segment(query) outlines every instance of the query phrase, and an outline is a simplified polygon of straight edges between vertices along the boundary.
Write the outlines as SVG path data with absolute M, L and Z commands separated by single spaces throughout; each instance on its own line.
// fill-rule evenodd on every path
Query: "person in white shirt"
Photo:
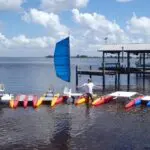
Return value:
M 88 79 L 88 82 L 83 84 L 84 85 L 79 86 L 78 88 L 86 87 L 86 94 L 88 97 L 88 101 L 89 99 L 90 98 L 93 102 L 93 89 L 96 85 L 95 86 L 91 79 Z

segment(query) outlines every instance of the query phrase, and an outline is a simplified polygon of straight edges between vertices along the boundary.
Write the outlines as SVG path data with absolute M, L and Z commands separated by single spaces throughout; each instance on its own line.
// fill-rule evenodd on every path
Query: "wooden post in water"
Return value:
M 103 90 L 105 90 L 105 52 L 103 52 L 102 62 L 103 74 Z
M 76 88 L 78 85 L 78 66 L 76 64 Z
M 143 65 L 142 64 L 142 54 L 140 53 L 139 66 Z M 140 72 L 140 76 L 141 78 L 141 74 Z
M 145 51 L 143 54 L 143 89 L 145 89 Z
M 117 85 L 117 89 L 120 89 L 120 73 L 121 69 L 120 62 L 120 52 L 118 52 L 118 61 L 117 68 L 118 72 L 117 70 L 118 74 L 118 78 Z M 122 57 L 123 57 L 123 56 L 122 55 Z M 123 58 L 122 59 L 123 61 Z
M 90 73 L 90 74 L 89 76 L 91 80 L 92 77 L 91 72 Z M 92 66 L 90 64 L 90 71 L 91 71 L 92 70 Z
M 128 81 L 127 85 L 127 89 L 129 92 L 130 86 L 130 52 L 127 52 L 127 74 L 128 72 L 127 77 L 127 83 Z
M 117 90 L 117 73 L 115 73 L 115 90 Z

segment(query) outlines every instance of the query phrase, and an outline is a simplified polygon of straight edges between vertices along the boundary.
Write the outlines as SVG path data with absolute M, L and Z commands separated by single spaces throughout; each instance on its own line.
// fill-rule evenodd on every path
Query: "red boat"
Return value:
M 134 106 L 137 100 L 141 99 L 143 96 L 140 96 L 132 100 L 124 106 L 126 107 L 124 108 L 129 108 Z
M 34 96 L 33 99 L 32 103 L 33 101 L 33 107 L 36 108 L 37 100 L 38 102 L 38 97 L 36 96 Z
M 59 104 L 64 102 L 68 97 L 66 96 L 59 96 L 58 99 L 57 99 L 55 104 Z
M 56 100 L 55 98 L 55 102 L 51 102 L 51 105 L 52 107 L 58 104 L 64 103 L 65 100 L 67 100 L 68 96 L 59 96 Z
M 28 104 L 28 96 L 26 95 L 24 99 L 23 104 L 24 108 L 27 108 Z
M 17 108 L 19 104 L 20 95 L 19 95 L 15 98 L 14 103 L 14 104 L 13 108 Z
M 113 96 L 103 96 L 93 101 L 92 104 L 93 106 L 97 106 L 110 102 L 112 99 L 113 101 Z

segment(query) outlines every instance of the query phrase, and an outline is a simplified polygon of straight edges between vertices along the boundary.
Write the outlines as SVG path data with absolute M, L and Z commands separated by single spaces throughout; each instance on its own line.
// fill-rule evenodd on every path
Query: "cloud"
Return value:
M 100 54 L 96 51 L 99 49 L 100 49 L 101 45 L 105 43 L 105 37 L 106 37 L 109 39 L 107 40 L 108 44 L 124 42 L 128 43 L 129 42 L 129 38 L 125 31 L 114 21 L 112 21 L 108 20 L 105 16 L 97 13 L 82 13 L 77 9 L 73 9 L 72 12 L 73 16 L 73 20 L 77 23 L 79 28 L 73 31 L 72 34 L 72 46 L 74 53 L 78 54 L 82 53 L 83 54 L 87 53 L 89 55 L 94 55 L 96 56 Z
M 150 42 L 150 18 L 146 17 L 138 17 L 134 14 L 131 19 L 127 22 L 127 24 L 126 28 L 129 35 L 133 40 L 134 38 L 134 41 L 137 40 L 140 42 L 140 41 L 143 42 Z
M 118 2 L 124 3 L 134 1 L 132 0 L 115 0 Z
M 89 1 L 90 0 L 42 0 L 41 2 L 41 6 L 40 6 L 42 10 L 50 12 L 58 12 L 68 10 L 75 8 L 79 8 L 86 7 Z
M 133 17 L 128 21 L 127 29 L 128 29 L 130 33 L 137 34 L 143 34 L 148 35 L 146 34 L 150 35 L 150 18 L 146 17 L 138 17 L 135 15 L 131 16 Z
M 84 34 L 83 35 L 89 39 L 91 38 L 92 41 L 100 42 L 100 41 L 102 42 L 106 36 L 108 36 L 110 41 L 113 42 L 118 42 L 122 40 L 128 40 L 123 29 L 121 29 L 119 25 L 114 21 L 113 22 L 106 19 L 106 17 L 100 14 L 95 13 L 89 14 L 91 13 L 80 13 L 79 10 L 75 9 L 72 10 L 74 21 L 82 26 L 81 27 L 86 30 Z
M 0 11 L 6 11 L 11 10 L 12 11 L 16 11 L 21 9 L 21 5 L 26 1 L 24 0 L 0 0 Z
M 59 16 L 53 13 L 49 13 L 42 11 L 40 11 L 36 9 L 30 9 L 30 11 L 29 12 L 25 12 L 24 16 L 21 18 L 25 21 L 29 23 L 33 22 L 34 23 L 39 24 L 48 29 L 51 34 L 51 35 L 55 35 L 62 36 L 68 35 L 69 29 L 64 25 L 60 23 L 60 21 Z
M 51 37 L 44 37 L 46 36 L 33 38 L 28 38 L 24 35 L 21 35 L 10 38 L 8 38 L 4 35 L 1 32 L 0 34 L 0 48 L 3 49 L 27 49 L 25 48 L 30 49 L 44 49 L 50 47 L 50 45 L 54 45 L 55 41 L 55 39 Z

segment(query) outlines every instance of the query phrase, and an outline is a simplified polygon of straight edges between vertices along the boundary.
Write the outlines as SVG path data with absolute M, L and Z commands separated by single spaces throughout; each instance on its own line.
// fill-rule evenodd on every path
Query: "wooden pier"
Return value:
M 105 85 L 106 81 L 105 82 L 106 75 L 110 75 L 115 77 L 114 85 L 116 89 L 119 89 L 120 85 L 120 76 L 124 74 L 125 75 L 127 75 L 127 90 L 131 89 L 130 88 L 130 78 L 131 74 L 135 74 L 136 76 L 137 77 L 142 75 L 143 79 L 143 90 L 145 87 L 145 75 L 148 74 L 150 75 L 150 66 L 148 67 L 147 68 L 145 61 L 146 57 L 147 56 L 145 55 L 150 53 L 150 44 L 131 44 L 125 45 L 105 45 L 103 46 L 103 50 L 99 50 L 97 51 L 102 52 L 102 63 L 98 69 L 97 70 L 93 69 L 92 70 L 92 66 L 88 67 L 91 68 L 87 70 L 83 70 L 79 69 L 79 66 L 76 66 L 76 87 L 78 84 L 78 75 L 87 75 L 91 78 L 93 76 L 102 76 L 102 82 L 103 90 L 105 90 L 106 84 Z M 117 56 L 117 63 L 107 63 L 105 60 L 105 54 L 116 54 Z M 140 66 L 136 67 L 132 67 L 131 64 L 131 55 L 134 56 L 132 55 L 140 56 Z M 122 67 L 121 65 L 121 61 L 123 60 L 124 55 L 128 56 L 127 57 L 126 67 Z M 106 65 L 113 65 L 113 67 L 109 67 Z

